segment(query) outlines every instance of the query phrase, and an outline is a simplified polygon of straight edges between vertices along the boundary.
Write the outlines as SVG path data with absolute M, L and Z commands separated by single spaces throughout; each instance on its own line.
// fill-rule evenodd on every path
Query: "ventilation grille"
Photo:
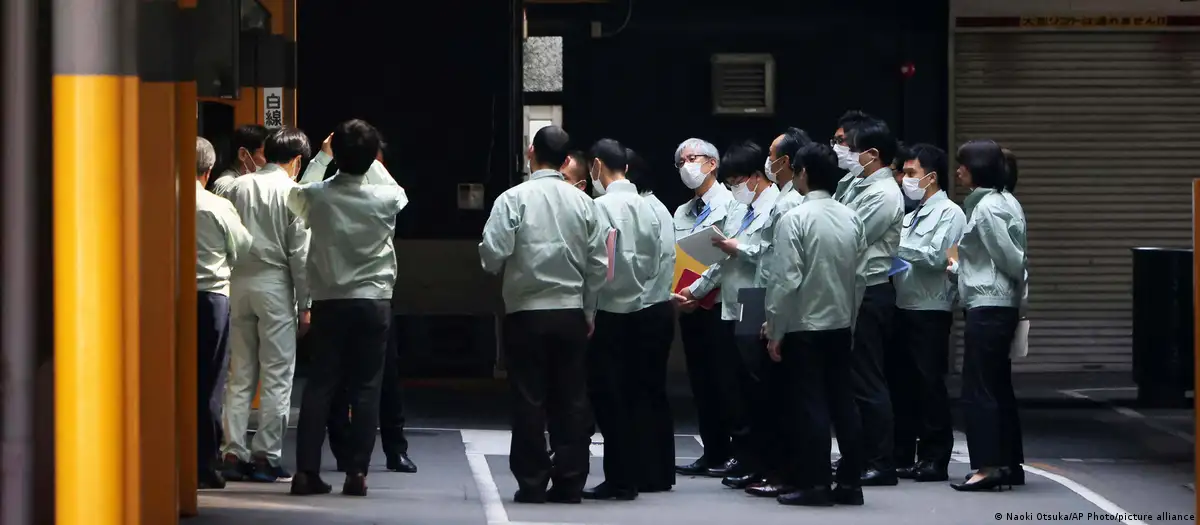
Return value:
M 713 113 L 719 115 L 740 115 L 769 116 L 774 114 L 774 58 L 767 54 L 715 54 L 712 59 L 713 89 Z

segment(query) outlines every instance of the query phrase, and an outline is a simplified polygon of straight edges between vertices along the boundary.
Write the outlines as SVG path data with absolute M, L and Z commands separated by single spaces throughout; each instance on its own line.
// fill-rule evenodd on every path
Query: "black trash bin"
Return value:
M 1183 407 L 1190 406 L 1185 393 L 1194 387 L 1193 251 L 1189 249 L 1147 248 L 1133 248 L 1133 367 L 1134 379 L 1138 387 L 1138 403 L 1153 407 Z

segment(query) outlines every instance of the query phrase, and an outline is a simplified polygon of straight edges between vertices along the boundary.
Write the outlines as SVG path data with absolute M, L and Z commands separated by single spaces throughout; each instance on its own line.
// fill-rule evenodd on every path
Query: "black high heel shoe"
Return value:
M 995 490 L 1003 491 L 1006 486 L 1011 490 L 1011 484 L 1008 483 L 1006 469 L 999 469 L 990 471 L 984 477 L 973 482 L 969 478 L 966 482 L 950 485 L 954 490 L 962 492 L 979 492 Z

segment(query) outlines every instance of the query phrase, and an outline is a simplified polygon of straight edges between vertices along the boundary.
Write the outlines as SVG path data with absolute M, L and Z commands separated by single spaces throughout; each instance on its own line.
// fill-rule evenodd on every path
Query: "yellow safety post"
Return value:
M 195 143 L 198 131 L 198 104 L 196 83 L 192 75 L 187 75 L 176 85 L 175 102 L 175 136 L 177 167 L 178 199 L 177 288 L 176 333 L 177 355 L 177 393 L 176 416 L 178 436 L 179 512 L 182 517 L 194 516 L 198 513 L 197 426 L 197 388 L 198 378 L 196 321 L 197 317 L 195 213 Z M 195 8 L 197 0 L 179 0 L 179 7 L 185 9 Z
M 176 420 L 176 327 L 176 216 L 175 95 L 178 78 L 177 42 L 178 8 L 175 0 L 150 0 L 139 3 L 139 37 L 143 51 L 139 57 L 139 121 L 135 134 L 139 142 L 140 220 L 141 250 L 139 254 L 141 287 L 139 336 L 141 351 L 139 374 L 140 390 L 146 394 L 142 397 L 139 443 L 143 460 L 141 474 L 143 482 L 142 524 L 176 524 L 179 512 L 179 493 L 176 469 L 162 467 L 176 463 L 178 442 Z M 191 190 L 191 186 L 180 186 L 179 191 Z M 187 171 L 187 166 L 180 166 L 178 171 Z
M 130 522 L 128 505 L 137 498 L 127 493 L 138 490 L 139 479 L 131 474 L 127 449 L 126 353 L 129 288 L 125 287 L 126 218 L 123 212 L 132 181 L 124 172 L 136 163 L 123 143 L 137 108 L 128 104 L 136 67 L 129 58 L 136 55 L 136 41 L 122 37 L 135 28 L 125 26 L 136 3 L 126 0 L 55 0 L 53 31 L 54 58 L 52 83 L 54 172 L 53 193 L 55 363 L 56 524 L 61 525 L 123 525 Z

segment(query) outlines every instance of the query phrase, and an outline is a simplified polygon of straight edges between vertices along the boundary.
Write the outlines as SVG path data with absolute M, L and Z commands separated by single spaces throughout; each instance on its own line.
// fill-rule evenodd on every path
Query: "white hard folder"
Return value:
M 677 247 L 682 250 L 702 265 L 709 266 L 725 259 L 727 255 L 717 247 L 713 246 L 713 240 L 722 240 L 726 238 L 720 228 L 715 226 L 692 233 L 678 240 Z
M 1028 356 L 1028 340 L 1030 324 L 1029 320 L 1022 318 L 1019 322 L 1015 331 L 1010 350 L 1009 358 L 1022 358 Z

